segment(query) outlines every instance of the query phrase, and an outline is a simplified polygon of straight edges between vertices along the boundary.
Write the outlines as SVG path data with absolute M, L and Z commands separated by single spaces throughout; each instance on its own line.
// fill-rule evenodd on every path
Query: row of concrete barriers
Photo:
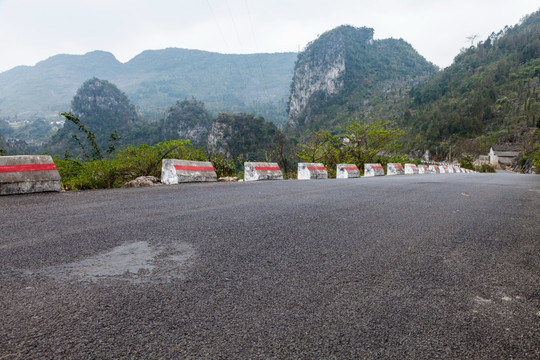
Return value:
M 25 155 L 21 156 L 0 156 L 0 195 L 18 194 L 61 190 L 61 179 L 51 156 L 39 155 Z M 192 161 L 172 159 L 163 159 L 162 168 L 161 182 L 165 184 L 174 184 L 190 182 L 218 181 L 217 175 L 211 162 L 205 161 Z M 387 175 L 393 175 L 443 173 L 470 173 L 474 171 L 451 165 L 423 165 L 388 163 L 387 168 Z M 259 162 L 245 162 L 244 167 L 244 181 L 270 180 L 283 180 L 283 175 L 277 163 Z M 298 163 L 298 180 L 319 179 L 328 179 L 328 173 L 326 167 L 321 163 Z M 357 178 L 361 176 L 360 171 L 355 164 L 337 164 L 336 175 L 337 179 Z M 364 177 L 385 175 L 384 169 L 381 164 L 364 164 Z
M 474 173 L 474 171 L 454 165 L 424 165 L 392 163 L 387 163 L 387 170 L 386 175 L 382 165 L 377 163 L 364 164 L 364 177 L 380 176 L 389 175 L 387 176 L 397 175 L 420 174 L 464 173 Z M 312 179 L 327 178 L 327 171 L 322 164 L 298 163 L 298 179 Z M 361 177 L 360 171 L 355 164 L 338 164 L 336 171 L 336 179 L 357 178 Z M 317 169 L 317 171 L 312 171 L 309 169 Z M 308 175 L 306 168 L 310 170 Z
M 169 159 L 163 161 L 161 181 L 166 184 L 175 184 L 183 182 L 210 181 L 217 181 L 217 176 L 210 162 L 197 162 L 182 160 L 173 160 Z M 386 175 L 428 174 L 455 173 L 471 173 L 475 171 L 462 168 L 455 165 L 424 165 L 388 163 Z M 283 180 L 283 175 L 279 166 L 277 163 L 258 162 L 244 162 L 244 181 L 272 180 Z M 326 167 L 321 163 L 298 163 L 297 177 L 299 180 L 320 179 L 328 179 L 328 173 Z M 336 171 L 336 178 L 341 179 L 362 177 L 360 171 L 355 164 L 338 164 Z M 377 176 L 384 176 L 385 172 L 382 164 L 364 164 L 364 177 Z

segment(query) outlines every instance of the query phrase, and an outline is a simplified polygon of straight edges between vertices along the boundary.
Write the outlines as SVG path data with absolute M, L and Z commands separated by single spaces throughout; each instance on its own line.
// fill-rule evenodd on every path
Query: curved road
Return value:
M 55 193 L 0 197 L 0 359 L 95 359 L 99 358 L 174 359 L 332 359 L 482 359 L 540 359 L 540 176 L 501 173 L 425 175 L 335 180 L 189 184 L 137 189 Z

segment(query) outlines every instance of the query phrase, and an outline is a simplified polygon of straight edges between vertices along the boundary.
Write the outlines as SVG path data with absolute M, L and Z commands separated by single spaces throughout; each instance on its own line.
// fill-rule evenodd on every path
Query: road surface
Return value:
M 186 184 L 148 188 L 38 194 L 0 197 L 0 359 L 95 359 L 99 358 L 172 359 L 434 359 L 540 359 L 540 176 L 499 173 L 421 175 L 335 180 Z

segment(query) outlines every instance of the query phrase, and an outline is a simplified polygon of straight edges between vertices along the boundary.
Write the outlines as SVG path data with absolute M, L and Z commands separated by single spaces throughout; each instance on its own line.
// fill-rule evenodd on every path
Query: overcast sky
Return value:
M 467 46 L 469 36 L 478 34 L 478 40 L 485 40 L 491 33 L 516 24 L 524 16 L 538 10 L 540 6 L 539 0 L 314 0 L 0 0 L 0 73 L 19 65 L 31 65 L 57 54 L 82 54 L 95 50 L 109 51 L 124 63 L 146 49 L 161 49 L 169 47 L 196 49 L 225 53 L 296 52 L 324 32 L 343 24 L 375 28 L 375 39 L 403 38 L 428 60 L 441 67 L 449 66 L 462 47 Z

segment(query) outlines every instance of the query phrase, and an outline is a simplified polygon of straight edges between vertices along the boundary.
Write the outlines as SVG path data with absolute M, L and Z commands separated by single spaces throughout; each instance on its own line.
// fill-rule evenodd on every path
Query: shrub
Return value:
M 234 159 L 230 159 L 221 153 L 211 153 L 207 155 L 210 162 L 211 162 L 218 177 L 235 176 L 237 168 L 237 162 L 242 160 L 238 159 L 236 162 Z
M 161 174 L 161 163 L 163 159 L 168 158 L 190 160 L 206 160 L 206 156 L 201 150 L 194 148 L 188 140 L 173 140 L 150 146 L 144 144 L 136 147 L 130 146 L 120 150 L 112 160 L 92 160 L 85 162 L 75 159 L 61 160 L 55 157 L 55 163 L 62 178 L 62 185 L 65 190 L 81 190 L 111 188 L 121 187 L 125 183 L 140 176 L 154 176 L 159 178 Z
M 489 164 L 483 164 L 479 167 L 475 168 L 475 170 L 481 173 L 494 173 L 496 172 L 494 167 Z

